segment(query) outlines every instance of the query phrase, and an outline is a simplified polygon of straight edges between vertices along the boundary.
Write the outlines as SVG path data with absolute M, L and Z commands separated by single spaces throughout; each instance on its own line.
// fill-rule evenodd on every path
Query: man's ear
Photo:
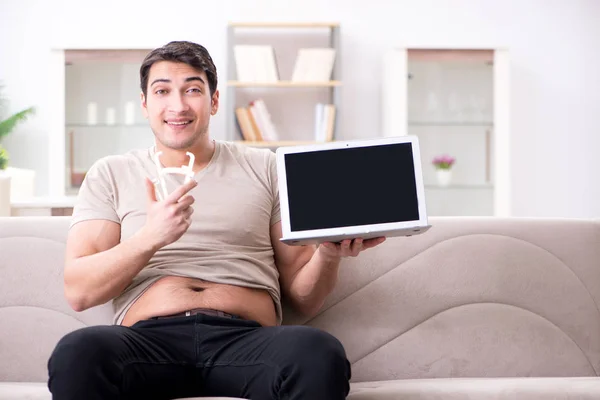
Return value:
M 147 105 L 145 96 L 143 92 L 141 92 L 140 95 L 141 104 L 142 112 L 145 118 L 147 119 L 148 117 Z
M 220 91 L 216 90 L 212 97 L 211 102 L 211 115 L 215 115 L 217 113 L 219 105 L 219 92 Z

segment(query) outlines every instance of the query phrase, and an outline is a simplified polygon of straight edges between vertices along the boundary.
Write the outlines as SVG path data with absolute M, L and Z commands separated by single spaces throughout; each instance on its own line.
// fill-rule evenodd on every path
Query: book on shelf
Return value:
M 333 140 L 333 134 L 335 126 L 335 118 L 336 110 L 335 105 L 329 104 L 317 103 L 315 107 L 315 140 L 318 142 L 328 142 Z
M 332 48 L 300 48 L 298 52 L 292 75 L 291 81 L 296 82 L 321 82 L 331 80 L 335 58 L 336 50 Z
M 238 124 L 243 138 L 247 141 L 278 141 L 278 136 L 277 132 L 265 103 L 262 99 L 258 99 L 249 103 L 248 107 L 237 107 L 235 111 Z
M 279 82 L 279 76 L 275 53 L 273 47 L 268 45 L 235 45 L 233 49 L 237 75 L 238 80 L 244 82 Z
M 245 141 L 263 141 L 262 137 L 248 108 L 244 107 L 238 107 L 235 111 L 237 122 L 242 136 Z

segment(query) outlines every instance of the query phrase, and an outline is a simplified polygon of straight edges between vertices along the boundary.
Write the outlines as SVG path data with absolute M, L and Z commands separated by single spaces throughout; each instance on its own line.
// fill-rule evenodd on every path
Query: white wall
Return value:
M 270 1 L 266 0 L 195 1 L 106 1 L 102 2 L 25 0 L 0 0 L 0 80 L 5 82 L 14 110 L 31 105 L 39 106 L 38 118 L 24 126 L 5 142 L 12 155 L 14 166 L 35 168 L 39 174 L 38 193 L 47 193 L 47 133 L 45 125 L 51 111 L 52 93 L 48 93 L 47 62 L 51 48 L 141 48 L 154 47 L 176 39 L 197 41 L 205 45 L 212 54 L 223 81 L 226 69 L 226 25 L 228 21 L 280 20 L 291 21 L 333 20 L 341 22 L 342 104 L 338 133 L 341 140 L 372 136 L 380 127 L 380 88 L 381 58 L 385 50 L 398 44 L 406 45 L 435 43 L 446 46 L 503 46 L 510 50 L 512 57 L 511 151 L 513 211 L 514 215 L 600 217 L 600 179 L 596 154 L 600 144 L 600 2 L 593 0 L 439 0 L 371 1 L 351 8 L 345 0 Z M 212 131 L 213 137 L 222 138 L 225 119 L 222 112 L 213 120 Z

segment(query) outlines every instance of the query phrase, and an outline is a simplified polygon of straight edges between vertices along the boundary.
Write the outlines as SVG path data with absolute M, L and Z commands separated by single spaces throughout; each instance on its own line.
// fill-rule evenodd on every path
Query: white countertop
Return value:
M 11 199 L 11 207 L 14 208 L 70 208 L 74 207 L 77 197 L 78 196 L 64 196 L 60 197 L 46 196 L 35 197 L 19 198 Z

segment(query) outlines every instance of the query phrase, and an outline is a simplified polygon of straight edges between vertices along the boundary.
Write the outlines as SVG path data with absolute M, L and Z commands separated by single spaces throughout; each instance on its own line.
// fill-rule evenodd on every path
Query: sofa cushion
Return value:
M 591 400 L 600 398 L 600 378 L 590 377 L 592 378 L 477 378 L 417 379 L 356 383 L 352 385 L 352 391 L 347 400 L 472 400 L 551 400 Z

